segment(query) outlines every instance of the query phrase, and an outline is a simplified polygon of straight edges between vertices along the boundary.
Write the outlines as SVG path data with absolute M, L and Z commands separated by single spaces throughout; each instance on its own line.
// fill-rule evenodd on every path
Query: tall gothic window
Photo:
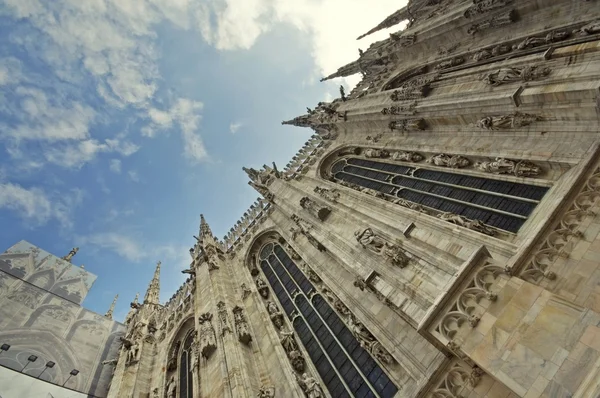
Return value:
M 538 186 L 460 174 L 453 172 L 432 170 L 351 157 L 337 162 L 332 166 L 331 173 L 335 180 L 342 181 L 378 191 L 388 196 L 406 200 L 444 212 L 450 212 L 474 220 L 478 220 L 490 226 L 515 233 L 519 230 L 547 191 L 547 187 Z
M 279 243 L 271 242 L 262 247 L 260 254 L 260 262 L 261 268 L 288 317 L 292 319 L 292 323 L 297 335 L 304 346 L 332 397 L 378 397 L 385 398 L 394 396 L 398 389 L 368 351 L 364 349 L 325 299 L 318 293 L 313 285 Z
M 193 349 L 192 345 L 194 334 L 193 330 L 186 338 L 183 346 L 180 358 L 179 375 L 179 380 L 180 398 L 194 398 L 193 389 L 193 379 L 192 374 L 193 370 L 191 366 L 192 353 L 191 350 Z

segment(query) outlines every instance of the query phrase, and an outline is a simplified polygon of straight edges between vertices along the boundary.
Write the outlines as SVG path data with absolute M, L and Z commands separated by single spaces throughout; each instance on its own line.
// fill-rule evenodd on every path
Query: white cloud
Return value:
M 130 179 L 135 182 L 139 182 L 140 181 L 139 176 L 137 172 L 138 171 L 129 170 L 128 173 Z
M 175 264 L 177 268 L 181 269 L 186 268 L 189 263 L 189 249 L 182 245 L 168 244 L 150 244 L 140 237 L 120 232 L 105 232 L 103 233 L 98 233 L 87 236 L 80 236 L 76 238 L 76 243 L 81 246 L 87 245 L 91 245 L 98 249 L 108 250 L 113 252 L 129 261 L 138 263 L 144 261 L 150 261 L 154 262 L 160 260 L 166 265 L 171 264 Z
M 229 129 L 232 134 L 234 134 L 241 128 L 243 124 L 241 122 L 237 122 L 233 123 L 234 122 L 230 123 Z
M 117 159 L 111 159 L 109 162 L 109 169 L 113 172 L 118 174 L 121 173 L 121 169 L 122 163 L 121 165 L 121 160 Z
M 201 102 L 183 98 L 178 98 L 168 110 L 163 110 L 152 108 L 148 110 L 149 124 L 142 129 L 142 133 L 147 136 L 152 137 L 158 132 L 165 131 L 170 131 L 176 124 L 180 129 L 184 147 L 184 155 L 190 160 L 194 162 L 202 161 L 207 159 L 208 155 L 202 139 L 199 132 L 200 124 L 202 117 L 200 113 L 205 105 Z
M 260 35 L 270 30 L 275 24 L 282 23 L 290 24 L 302 31 L 311 34 L 312 44 L 312 54 L 320 75 L 328 75 L 344 64 L 355 60 L 358 56 L 358 47 L 365 49 L 370 43 L 387 37 L 389 33 L 384 31 L 375 33 L 360 41 L 354 41 L 355 38 L 374 27 L 386 17 L 406 4 L 407 0 L 380 0 L 376 2 L 338 0 L 323 0 L 318 2 L 311 0 L 209 0 L 206 6 L 198 9 L 196 17 L 201 27 L 201 33 L 207 42 L 222 50 L 249 49 Z M 347 79 L 350 86 L 358 82 L 357 78 Z M 400 30 L 398 26 L 390 29 L 392 31 Z
M 80 168 L 85 164 L 93 160 L 98 154 L 103 152 L 112 153 L 119 153 L 126 157 L 138 151 L 139 147 L 129 142 L 121 142 L 117 139 L 107 140 L 103 143 L 93 139 L 78 141 L 74 143 L 69 143 L 52 147 L 45 151 L 45 159 L 51 163 L 68 168 Z
M 36 226 L 43 225 L 52 219 L 56 220 L 64 227 L 69 227 L 72 225 L 71 216 L 73 209 L 80 205 L 83 199 L 83 191 L 75 189 L 59 194 L 49 194 L 42 189 L 34 187 L 28 188 L 8 182 L 0 184 L 0 208 L 5 208 L 14 212 L 27 221 L 32 223 Z
M 10 57 L 0 59 L 0 86 L 15 84 L 18 84 L 22 79 L 21 63 L 17 58 Z

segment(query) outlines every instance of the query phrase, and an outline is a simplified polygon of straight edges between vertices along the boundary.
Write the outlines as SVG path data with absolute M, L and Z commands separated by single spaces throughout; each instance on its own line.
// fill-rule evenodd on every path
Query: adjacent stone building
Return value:
M 360 52 L 360 59 L 342 67 L 328 79 L 362 73 L 363 79 L 355 89 L 330 103 L 323 103 L 285 124 L 312 128 L 315 134 L 285 168 L 245 169 L 260 197 L 222 240 L 217 239 L 202 216 L 199 233 L 190 252 L 189 278 L 166 304 L 158 301 L 160 263 L 141 304 L 134 300 L 108 397 L 236 397 L 464 397 L 475 398 L 600 397 L 600 159 L 599 154 L 600 4 L 592 0 L 413 0 L 368 33 L 409 20 L 408 27 Z
M 114 303 L 105 315 L 99 315 L 80 306 L 97 277 L 82 268 L 70 263 L 78 248 L 74 249 L 63 258 L 59 258 L 25 241 L 21 241 L 0 255 L 0 345 L 9 345 L 10 349 L 1 351 L 0 365 L 8 369 L 2 369 L 2 382 L 0 386 L 0 394 L 8 398 L 18 396 L 19 391 L 47 397 L 45 393 L 59 394 L 61 389 L 15 374 L 10 377 L 11 369 L 53 384 L 83 393 L 77 396 L 105 397 L 111 380 L 113 367 L 102 364 L 117 358 L 121 344 L 120 340 L 126 329 L 124 325 L 111 319 Z M 76 396 L 68 390 L 63 390 L 63 396 Z M 31 356 L 35 357 L 35 361 L 30 361 Z M 48 367 L 49 362 L 55 364 Z

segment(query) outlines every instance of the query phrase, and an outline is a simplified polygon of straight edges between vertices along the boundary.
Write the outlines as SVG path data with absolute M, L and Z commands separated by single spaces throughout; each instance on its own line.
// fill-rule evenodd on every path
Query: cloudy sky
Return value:
M 137 290 L 144 294 L 157 260 L 163 260 L 161 300 L 167 300 L 185 278 L 179 271 L 189 264 L 189 249 L 198 230 L 199 214 L 204 213 L 215 234 L 221 238 L 259 195 L 248 186 L 242 166 L 258 167 L 275 160 L 282 168 L 310 135 L 310 130 L 279 125 L 281 121 L 302 114 L 305 108 L 338 95 L 338 87 L 343 82 L 348 90 L 357 78 L 320 83 L 318 79 L 357 57 L 359 47 L 365 50 L 372 41 L 386 37 L 389 32 L 381 32 L 358 42 L 354 39 L 403 6 L 404 0 L 0 0 L 0 250 L 24 239 L 62 257 L 75 245 L 81 248 L 73 262 L 100 276 L 84 305 L 92 310 L 104 313 L 117 292 L 121 297 L 115 316 L 121 320 Z

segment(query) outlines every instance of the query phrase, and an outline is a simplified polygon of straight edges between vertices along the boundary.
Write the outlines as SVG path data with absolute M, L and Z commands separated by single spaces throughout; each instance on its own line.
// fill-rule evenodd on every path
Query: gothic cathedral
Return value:
M 329 103 L 322 103 L 284 124 L 312 129 L 315 133 L 283 169 L 275 165 L 245 170 L 260 197 L 221 241 L 215 237 L 203 216 L 190 256 L 189 278 L 166 304 L 158 301 L 160 263 L 142 303 L 132 303 L 108 398 L 138 398 L 439 397 L 447 398 L 570 397 L 593 398 L 600 397 L 600 1 L 594 0 L 413 0 L 364 35 L 408 21 L 408 27 L 360 52 L 360 57 L 323 80 L 362 73 L 358 87 Z

